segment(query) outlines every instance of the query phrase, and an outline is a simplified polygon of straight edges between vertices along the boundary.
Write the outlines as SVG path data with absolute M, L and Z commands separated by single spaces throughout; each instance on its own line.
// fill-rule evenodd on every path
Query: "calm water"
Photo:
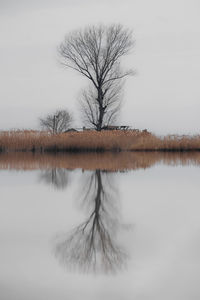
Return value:
M 199 177 L 200 153 L 183 154 L 123 153 L 124 154 L 60 155 L 55 156 L 24 154 L 0 155 L 0 162 L 0 281 L 0 299 L 7 300 L 51 300 L 70 299 L 77 300 L 109 299 L 169 300 L 200 299 L 200 287 L 199 283 L 200 273 L 200 192 Z

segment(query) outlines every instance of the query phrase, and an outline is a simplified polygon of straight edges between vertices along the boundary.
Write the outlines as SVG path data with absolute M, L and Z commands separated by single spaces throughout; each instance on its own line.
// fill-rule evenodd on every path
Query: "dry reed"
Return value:
M 51 135 L 46 132 L 32 131 L 23 130 L 25 131 L 8 131 L 0 133 L 0 151 L 4 152 L 15 151 L 28 151 L 39 152 L 50 151 L 54 152 L 61 151 L 121 151 L 125 150 L 140 151 L 183 151 L 200 150 L 200 136 L 184 136 L 172 135 L 163 137 L 159 137 L 145 131 L 127 130 L 103 131 L 99 132 L 93 131 L 71 132 L 54 135 Z

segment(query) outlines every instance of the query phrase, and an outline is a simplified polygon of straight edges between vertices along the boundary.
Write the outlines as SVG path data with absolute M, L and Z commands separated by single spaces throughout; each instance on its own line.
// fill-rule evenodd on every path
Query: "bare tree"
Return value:
M 75 31 L 65 37 L 64 42 L 60 44 L 59 51 L 61 57 L 61 61 L 64 65 L 77 71 L 90 80 L 92 87 L 89 91 L 84 93 L 82 100 L 82 106 L 84 104 L 84 108 L 83 110 L 89 123 L 99 131 L 106 125 L 107 119 L 111 120 L 114 115 L 116 116 L 116 111 L 120 109 L 118 105 L 120 101 L 118 84 L 121 87 L 121 81 L 127 76 L 133 74 L 132 70 L 123 71 L 121 67 L 120 61 L 123 56 L 129 53 L 133 45 L 132 32 L 121 25 L 112 25 L 107 27 L 101 25 L 99 26 L 91 26 L 83 30 Z M 105 118 L 107 114 L 109 117 Z
M 48 114 L 46 117 L 42 118 L 39 119 L 40 125 L 43 129 L 47 130 L 54 134 L 60 133 L 66 131 L 71 125 L 72 121 L 72 117 L 70 113 L 66 110 L 57 110 L 56 112 L 52 114 Z

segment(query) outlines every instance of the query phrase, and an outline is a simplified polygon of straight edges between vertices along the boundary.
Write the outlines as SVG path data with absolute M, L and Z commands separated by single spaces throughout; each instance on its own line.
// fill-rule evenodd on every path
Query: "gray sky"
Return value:
M 200 121 L 198 117 L 200 109 L 200 18 L 200 4 L 199 0 L 95 0 L 34 0 L 0 0 L 0 79 L 1 83 L 0 96 L 0 129 L 23 128 L 38 128 L 38 117 L 59 108 L 69 108 L 74 114 L 76 125 L 79 125 L 78 98 L 81 88 L 86 87 L 89 83 L 73 70 L 65 69 L 58 64 L 57 48 L 67 32 L 87 25 L 101 23 L 108 24 L 118 22 L 132 29 L 136 43 L 132 53 L 127 57 L 124 63 L 137 71 L 137 76 L 127 78 L 125 87 L 124 100 L 120 123 L 142 129 L 146 128 L 158 134 L 175 133 L 187 134 L 199 133 L 200 127 Z

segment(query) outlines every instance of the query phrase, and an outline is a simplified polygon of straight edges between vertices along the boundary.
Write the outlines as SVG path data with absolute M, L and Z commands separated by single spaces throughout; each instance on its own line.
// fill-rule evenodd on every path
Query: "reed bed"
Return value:
M 22 131 L 8 131 L 0 133 L 0 152 L 20 151 L 45 152 L 50 152 L 69 151 L 73 152 L 90 151 L 146 151 L 200 151 L 200 136 L 186 136 L 170 135 L 163 137 L 156 136 L 146 131 L 128 130 L 117 130 L 103 131 L 99 132 L 95 131 L 69 132 L 55 135 L 51 135 L 47 132 L 33 131 L 24 130 Z
M 72 132 L 64 133 L 55 135 L 51 135 L 47 132 L 27 131 L 18 131 L 4 132 L 0 134 L 0 149 L 3 151 L 37 151 L 41 152 L 46 151 L 90 151 L 125 150 L 129 149 L 131 145 L 142 133 L 131 131 L 106 131 L 98 132 L 91 130 L 92 131 Z
M 200 149 L 200 135 L 192 136 L 188 136 L 170 135 L 163 137 L 158 137 L 154 135 L 150 134 L 151 135 L 144 136 L 140 136 L 137 141 L 136 141 L 131 145 L 130 150 L 149 151 L 199 151 Z
M 65 153 L 49 154 L 51 153 L 44 154 L 27 152 L 27 153 L 18 152 L 2 153 L 0 156 L 0 170 L 10 169 L 15 170 L 35 170 L 39 169 L 41 170 L 63 169 L 74 170 L 72 169 L 93 170 L 99 169 L 99 170 L 112 172 L 117 171 L 124 171 L 141 169 L 145 169 L 157 164 L 174 165 L 172 166 L 183 165 L 191 165 L 200 166 L 200 152 L 128 152 L 124 151 L 117 153 L 108 152 L 106 153 Z

